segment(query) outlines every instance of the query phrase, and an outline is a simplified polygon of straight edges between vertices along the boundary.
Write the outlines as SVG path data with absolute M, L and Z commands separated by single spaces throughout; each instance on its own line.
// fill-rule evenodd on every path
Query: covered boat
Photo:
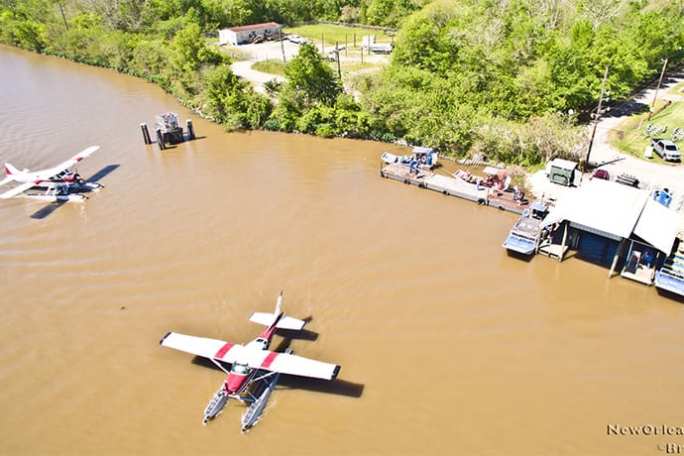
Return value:
M 438 153 L 432 148 L 415 146 L 412 150 L 412 153 L 407 155 L 397 155 L 387 152 L 386 152 L 381 155 L 381 159 L 388 164 L 399 163 L 404 165 L 426 169 L 432 169 L 437 165 L 438 159 Z
M 535 252 L 540 240 L 542 229 L 541 223 L 548 212 L 546 205 L 540 201 L 535 201 L 529 208 L 524 211 L 522 215 L 516 222 L 510 231 L 503 245 L 507 250 L 527 256 L 532 256 Z
M 684 251 L 680 250 L 668 258 L 660 269 L 655 272 L 655 285 L 656 287 L 684 297 Z

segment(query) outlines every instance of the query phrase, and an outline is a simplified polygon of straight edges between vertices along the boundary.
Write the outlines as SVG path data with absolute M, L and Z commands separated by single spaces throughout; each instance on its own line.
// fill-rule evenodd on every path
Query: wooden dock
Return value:
M 383 166 L 380 172 L 382 177 L 442 193 L 442 194 L 461 198 L 475 202 L 481 205 L 485 205 L 520 214 L 530 205 L 526 202 L 521 203 L 514 200 L 512 192 L 498 192 L 486 187 L 467 182 L 460 178 L 442 175 L 423 169 L 419 170 L 417 174 L 411 172 L 408 166 L 401 164 L 394 163 Z

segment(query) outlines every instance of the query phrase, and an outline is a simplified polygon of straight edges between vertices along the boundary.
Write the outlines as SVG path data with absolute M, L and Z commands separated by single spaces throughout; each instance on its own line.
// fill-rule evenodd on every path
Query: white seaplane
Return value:
M 159 342 L 162 346 L 171 348 L 207 358 L 228 375 L 206 408 L 203 420 L 204 424 L 218 415 L 225 406 L 229 398 L 234 398 L 251 405 L 241 419 L 243 431 L 251 427 L 259 418 L 280 374 L 284 374 L 329 380 L 335 379 L 340 371 L 340 366 L 293 355 L 290 351 L 283 353 L 267 350 L 277 329 L 294 330 L 302 330 L 306 322 L 283 314 L 282 309 L 283 296 L 281 292 L 277 299 L 274 313 L 255 312 L 249 320 L 267 327 L 257 338 L 244 345 L 235 344 L 219 340 L 185 335 L 172 332 L 167 333 Z M 261 386 L 261 391 L 257 398 L 249 388 Z M 222 366 L 221 362 L 231 364 L 230 372 Z
M 6 176 L 0 183 L 0 187 L 14 181 L 20 184 L 10 190 L 0 194 L 0 199 L 7 199 L 15 197 L 20 197 L 50 202 L 83 202 L 88 198 L 81 193 L 97 191 L 103 187 L 100 183 L 87 182 L 76 172 L 70 169 L 75 165 L 98 150 L 100 146 L 90 146 L 61 164 L 51 168 L 32 172 L 27 169 L 20 171 L 9 163 L 4 164 Z M 41 189 L 41 192 L 27 192 L 32 189 Z

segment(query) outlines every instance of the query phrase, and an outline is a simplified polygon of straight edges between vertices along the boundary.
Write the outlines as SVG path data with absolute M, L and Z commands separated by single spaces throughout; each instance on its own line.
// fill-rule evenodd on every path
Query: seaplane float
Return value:
M 244 433 L 255 425 L 261 417 L 271 394 L 281 374 L 328 380 L 335 380 L 340 370 L 340 366 L 294 355 L 290 349 L 283 352 L 278 352 L 267 350 L 277 329 L 301 331 L 307 322 L 284 315 L 282 310 L 283 296 L 282 291 L 277 299 L 274 313 L 254 312 L 249 321 L 266 326 L 258 337 L 244 345 L 208 338 L 198 337 L 169 332 L 160 341 L 160 345 L 178 350 L 208 359 L 226 374 L 225 379 L 204 410 L 203 421 L 205 425 L 219 415 L 231 397 L 249 406 L 241 418 L 241 428 Z M 230 364 L 230 370 L 225 369 L 222 363 Z
M 6 177 L 0 182 L 0 186 L 15 182 L 20 184 L 10 190 L 0 194 L 0 199 L 7 199 L 18 197 L 50 202 L 73 202 L 82 203 L 88 198 L 82 193 L 99 191 L 103 186 L 98 183 L 85 181 L 72 167 L 98 150 L 100 146 L 90 146 L 59 165 L 46 169 L 32 172 L 27 169 L 19 170 L 8 162 L 4 165 Z

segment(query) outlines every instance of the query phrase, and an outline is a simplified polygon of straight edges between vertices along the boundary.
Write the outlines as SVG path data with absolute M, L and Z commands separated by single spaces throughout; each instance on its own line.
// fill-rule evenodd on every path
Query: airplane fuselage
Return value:
M 238 359 L 233 364 L 230 372 L 227 376 L 224 382 L 224 387 L 227 393 L 232 396 L 238 396 L 245 391 L 249 385 L 251 380 L 257 372 L 257 369 L 249 368 L 246 363 L 241 363 Z M 284 314 L 282 312 L 270 326 L 263 330 L 259 336 L 244 346 L 250 348 L 258 350 L 267 350 L 276 331 L 278 323 Z M 275 352 L 264 359 L 265 368 L 273 361 Z

